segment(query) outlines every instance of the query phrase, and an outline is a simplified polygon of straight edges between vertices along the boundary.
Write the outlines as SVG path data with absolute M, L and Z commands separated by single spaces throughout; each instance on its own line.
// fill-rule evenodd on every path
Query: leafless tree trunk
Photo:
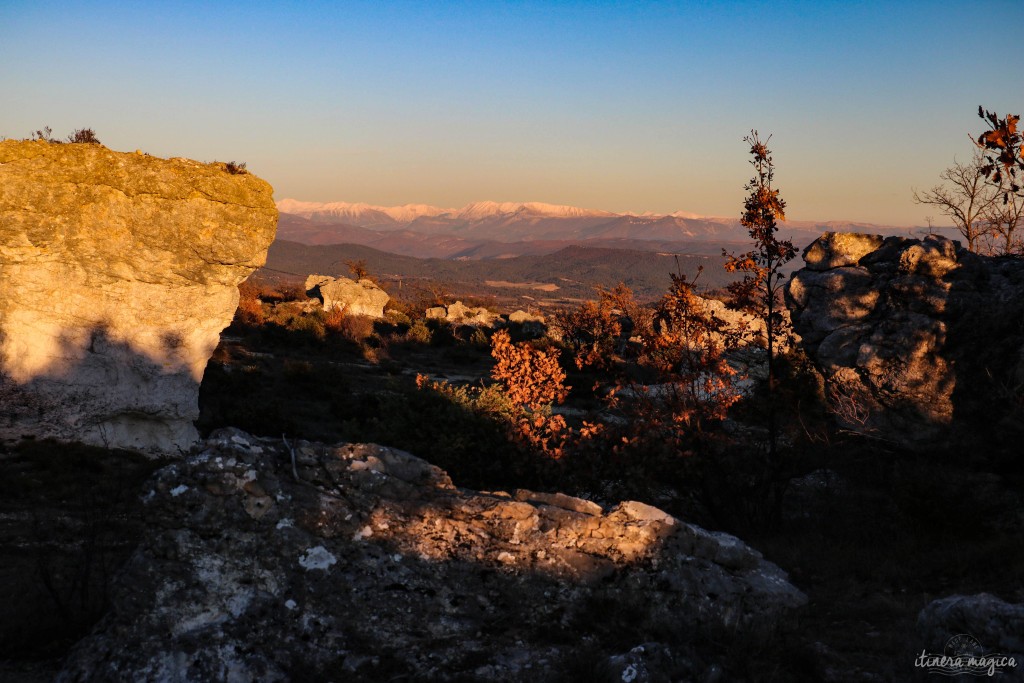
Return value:
M 999 193 L 1004 199 L 994 202 L 988 213 L 987 219 L 993 236 L 999 238 L 1002 243 L 999 248 L 1003 254 L 1021 254 L 1024 250 L 1024 241 L 1017 232 L 1024 220 L 1024 196 L 1000 188 Z
M 956 162 L 940 174 L 943 183 L 921 193 L 913 191 L 913 198 L 916 203 L 934 206 L 951 220 L 956 228 L 967 242 L 968 249 L 973 252 L 978 252 L 982 246 L 981 238 L 992 231 L 991 212 L 1000 197 L 998 190 L 988 183 L 983 168 L 985 162 L 980 153 L 967 163 Z

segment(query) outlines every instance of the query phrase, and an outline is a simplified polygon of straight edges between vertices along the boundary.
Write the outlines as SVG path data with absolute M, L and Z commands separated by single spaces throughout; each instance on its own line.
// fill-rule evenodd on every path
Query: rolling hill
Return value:
M 303 282 L 308 274 L 348 275 L 347 261 L 363 260 L 370 272 L 383 281 L 399 287 L 421 287 L 428 283 L 444 283 L 453 293 L 463 296 L 468 295 L 567 301 L 594 298 L 595 287 L 610 287 L 622 281 L 632 289 L 640 300 L 653 300 L 665 292 L 670 283 L 669 274 L 678 270 L 692 276 L 701 265 L 705 269 L 698 282 L 709 288 L 722 287 L 733 279 L 724 269 L 721 255 L 676 254 L 570 245 L 552 253 L 497 259 L 463 259 L 419 258 L 385 252 L 357 244 L 309 245 L 278 239 L 270 247 L 266 266 L 258 272 L 261 279 L 294 282 Z
M 595 247 L 659 252 L 717 254 L 721 247 L 741 249 L 750 239 L 736 218 L 700 217 L 682 211 L 671 214 L 624 214 L 539 203 L 477 202 L 456 210 L 423 205 L 384 207 L 340 202 L 318 203 L 283 199 L 276 204 L 281 212 L 278 237 L 282 239 L 309 244 L 361 244 L 392 253 L 434 258 L 489 259 L 554 253 L 572 245 L 583 244 Z M 840 221 L 788 221 L 780 225 L 780 237 L 793 240 L 798 247 L 806 246 L 823 232 L 864 232 L 886 235 L 909 235 L 916 229 Z

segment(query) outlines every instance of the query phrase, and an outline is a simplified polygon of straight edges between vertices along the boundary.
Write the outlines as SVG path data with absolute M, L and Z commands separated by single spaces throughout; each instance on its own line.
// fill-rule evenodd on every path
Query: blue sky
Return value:
M 922 225 L 928 211 L 911 203 L 911 189 L 932 186 L 942 168 L 973 153 L 967 135 L 981 132 L 978 104 L 1003 113 L 1024 111 L 1024 69 L 1011 41 L 1024 25 L 1024 1 L 984 2 L 435 2 L 57 3 L 0 1 L 0 135 L 19 138 L 46 124 L 62 135 L 78 127 L 92 127 L 105 145 L 120 150 L 142 149 L 155 155 L 242 161 L 274 186 L 276 198 L 385 204 L 424 203 L 454 207 L 478 200 L 551 202 L 617 211 L 689 211 L 709 215 L 739 215 L 749 170 L 743 137 L 752 127 L 772 136 L 778 182 L 792 218 Z

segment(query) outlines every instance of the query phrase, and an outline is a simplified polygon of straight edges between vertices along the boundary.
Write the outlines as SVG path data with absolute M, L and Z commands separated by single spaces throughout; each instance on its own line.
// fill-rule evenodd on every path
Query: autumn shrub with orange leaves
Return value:
M 557 351 L 548 351 L 540 350 L 527 343 L 513 344 L 508 331 L 502 330 L 492 335 L 492 355 L 496 362 L 491 374 L 494 379 L 502 383 L 509 398 L 514 402 L 532 410 L 554 403 L 562 403 L 568 395 L 568 388 L 564 386 L 565 374 L 560 365 Z
M 502 422 L 511 440 L 535 452 L 554 459 L 565 456 L 567 443 L 577 435 L 570 429 L 563 416 L 554 414 L 552 406 L 564 402 L 570 388 L 565 385 L 565 373 L 559 362 L 559 352 L 556 348 L 542 349 L 527 342 L 513 343 L 508 331 L 500 330 L 493 335 L 491 341 L 491 355 L 496 359 L 491 374 L 496 383 L 483 388 L 457 387 L 443 381 L 433 381 L 423 375 L 417 375 L 417 387 L 440 393 L 459 405 Z
M 552 409 L 566 400 L 569 392 L 559 350 L 527 342 L 513 343 L 508 331 L 498 331 L 491 338 L 491 353 L 495 360 L 491 375 L 494 383 L 485 387 L 459 387 L 418 375 L 418 387 L 440 393 L 459 406 L 502 422 L 511 441 L 554 460 L 581 453 L 676 457 L 697 447 L 712 424 L 724 421 L 730 407 L 740 399 L 739 376 L 726 360 L 726 354 L 740 343 L 740 336 L 715 314 L 711 304 L 696 293 L 695 281 L 681 275 L 672 275 L 672 287 L 654 307 L 639 304 L 624 283 L 610 290 L 599 290 L 599 299 L 560 314 L 557 322 L 576 368 L 587 372 L 595 379 L 595 393 L 604 398 L 604 408 L 599 415 L 571 423 Z
M 558 317 L 565 344 L 574 355 L 575 366 L 596 374 L 595 392 L 605 397 L 606 406 L 617 418 L 598 433 L 607 438 L 613 450 L 621 453 L 637 450 L 679 453 L 701 437 L 706 426 L 724 419 L 730 406 L 740 399 L 736 371 L 726 362 L 726 353 L 737 345 L 740 339 L 714 311 L 710 303 L 696 293 L 695 279 L 672 273 L 672 287 L 654 307 L 640 305 L 623 283 L 611 290 L 599 290 L 599 301 L 586 303 Z
M 613 369 L 617 361 L 627 349 L 629 341 L 635 330 L 645 328 L 650 321 L 650 313 L 635 301 L 632 291 L 624 283 L 620 283 L 613 289 L 598 288 L 598 300 L 585 302 L 576 308 L 560 311 L 555 315 L 554 324 L 561 334 L 563 341 L 571 351 L 578 369 L 588 368 L 607 371 Z
M 736 382 L 738 374 L 726 360 L 727 352 L 736 348 L 740 341 L 739 333 L 717 316 L 708 301 L 696 294 L 694 281 L 682 275 L 671 274 L 672 286 L 659 303 L 655 312 L 656 329 L 645 336 L 638 363 L 654 372 L 663 388 L 661 416 L 649 416 L 657 422 L 666 422 L 667 431 L 678 442 L 684 432 L 701 432 L 708 422 L 719 422 L 725 419 L 729 408 L 741 398 Z
M 258 327 L 264 324 L 267 319 L 267 315 L 260 297 L 260 290 L 247 281 L 239 285 L 239 302 L 236 315 L 242 324 L 253 327 Z

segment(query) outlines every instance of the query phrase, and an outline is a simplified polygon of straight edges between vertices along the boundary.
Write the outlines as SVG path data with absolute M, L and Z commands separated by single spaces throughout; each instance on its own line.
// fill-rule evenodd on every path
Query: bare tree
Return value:
M 1024 217 L 1024 190 L 1017 172 L 1024 172 L 1024 137 L 1018 129 L 1020 115 L 1009 115 L 1002 117 L 979 106 L 977 115 L 985 121 L 989 128 L 974 140 L 982 155 L 982 172 L 1001 200 L 1001 205 L 993 205 L 988 217 L 992 237 L 1002 243 L 999 247 L 1004 254 L 1024 255 L 1024 241 L 1016 234 Z
M 977 253 L 982 245 L 982 238 L 991 231 L 990 213 L 999 196 L 998 190 L 986 181 L 985 160 L 979 153 L 968 163 L 956 162 L 940 174 L 943 183 L 921 193 L 913 190 L 913 198 L 915 203 L 933 206 L 949 218 L 966 241 L 968 249 Z
M 1004 254 L 1024 254 L 1024 241 L 1018 232 L 1024 222 L 1024 196 L 1011 191 L 1005 187 L 998 191 L 1005 198 L 1001 201 L 994 202 L 986 217 L 993 238 L 999 242 L 995 251 Z

